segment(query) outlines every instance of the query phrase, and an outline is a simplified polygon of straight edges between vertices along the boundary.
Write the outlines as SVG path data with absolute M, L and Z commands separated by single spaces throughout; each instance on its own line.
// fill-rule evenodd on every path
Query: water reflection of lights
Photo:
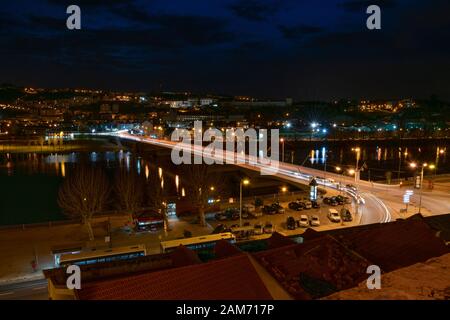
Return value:
M 175 177 L 175 180 L 176 190 L 178 194 L 179 186 L 179 177 L 177 174 Z

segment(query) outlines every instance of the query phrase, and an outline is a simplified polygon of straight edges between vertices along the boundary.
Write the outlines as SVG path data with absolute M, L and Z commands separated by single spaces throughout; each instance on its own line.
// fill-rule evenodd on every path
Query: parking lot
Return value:
M 344 222 L 346 226 L 349 226 L 358 224 L 358 217 L 355 217 L 355 203 L 333 206 L 323 203 L 323 198 L 316 201 L 320 204 L 320 208 L 304 209 L 300 211 L 289 209 L 289 202 L 295 200 L 294 198 L 289 201 L 280 202 L 280 204 L 284 209 L 285 213 L 269 214 L 263 214 L 259 217 L 253 218 L 242 219 L 242 223 L 246 225 L 249 224 L 252 226 L 258 225 L 264 226 L 269 223 L 273 225 L 275 231 L 294 233 L 306 228 L 297 226 L 295 231 L 287 229 L 286 221 L 289 216 L 293 217 L 296 221 L 300 220 L 300 215 L 306 215 L 309 219 L 314 215 L 318 215 L 320 222 L 320 226 L 316 227 L 309 226 L 310 228 L 319 229 L 329 228 L 335 226 L 337 227 L 342 225 L 342 223 L 331 222 L 327 216 L 329 209 L 336 209 L 339 213 L 342 208 L 346 208 L 351 212 L 353 220 L 351 221 Z M 215 229 L 220 223 L 228 227 L 235 227 L 239 225 L 239 218 L 229 219 L 221 221 L 212 218 L 207 221 Z M 261 207 L 257 210 L 261 213 Z M 265 203 L 265 205 L 269 205 L 272 203 Z

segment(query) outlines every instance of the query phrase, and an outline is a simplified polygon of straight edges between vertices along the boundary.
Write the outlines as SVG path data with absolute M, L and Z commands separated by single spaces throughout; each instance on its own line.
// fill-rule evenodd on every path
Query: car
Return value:
M 268 222 L 267 222 L 264 227 L 264 229 L 263 227 L 264 233 L 270 234 L 274 232 L 274 227 L 272 223 Z
M 239 212 L 234 212 L 229 219 L 233 221 L 235 221 L 239 219 L 240 219 L 240 215 Z
M 333 209 L 329 209 L 328 212 L 327 216 L 331 222 L 333 222 L 337 223 L 341 222 L 341 218 L 337 210 Z
M 304 208 L 309 210 L 310 209 L 312 208 L 312 204 L 311 201 L 310 201 L 306 199 L 306 200 L 301 201 L 303 202 L 305 206 Z
M 222 224 L 218 224 L 214 229 L 212 233 L 212 234 L 216 234 L 223 233 L 228 229 L 226 225 Z
M 344 199 L 344 203 L 347 204 L 351 204 L 352 202 L 351 198 L 345 196 L 343 197 Z
M 272 206 L 276 213 L 279 214 L 283 214 L 285 211 L 283 207 L 278 203 L 273 203 Z
M 346 187 L 346 188 L 350 189 L 354 191 L 357 191 L 357 187 L 355 185 L 351 184 L 347 184 Z
M 297 223 L 298 223 L 298 226 L 303 228 L 307 228 L 309 225 L 309 221 L 308 216 L 304 215 L 301 215 L 300 218 Z
M 246 222 L 242 225 L 245 227 L 251 226 L 250 222 Z
M 302 210 L 305 210 L 306 209 L 306 205 L 305 202 L 298 200 L 297 201 L 297 202 L 300 206 Z
M 266 214 L 272 215 L 276 213 L 276 211 L 273 207 L 268 205 L 264 205 L 263 209 L 262 207 L 262 211 L 265 215 Z
M 346 208 L 342 208 L 340 214 L 342 218 L 343 221 L 348 222 L 352 221 L 353 220 L 351 212 L 347 209 Z
M 331 206 L 338 206 L 338 202 L 336 198 L 335 197 L 331 197 L 330 199 L 329 197 L 329 203 L 327 203 Z
M 310 225 L 314 227 L 316 226 L 320 226 L 320 221 L 319 216 L 315 215 L 312 215 L 310 218 Z
M 336 196 L 335 198 L 339 205 L 341 205 L 345 204 L 345 200 L 343 196 L 341 195 Z
M 260 235 L 264 233 L 264 229 L 263 229 L 262 225 L 258 224 L 255 224 L 254 227 L 254 234 L 256 235 Z
M 251 217 L 249 213 L 249 212 L 243 210 L 242 213 L 242 218 L 245 219 L 249 219 Z
M 312 202 L 311 200 L 312 208 L 316 209 L 320 208 L 320 205 L 317 201 L 313 200 Z
M 290 202 L 288 205 L 289 209 L 297 211 L 299 211 L 303 210 L 303 208 L 298 202 L 294 201 L 295 202 Z
M 237 228 L 241 227 L 240 226 L 239 224 L 234 224 L 230 226 L 230 229 Z
M 286 226 L 288 230 L 295 230 L 296 228 L 296 223 L 295 219 L 291 216 L 289 216 L 286 221 Z
M 243 205 L 243 212 L 252 213 L 256 210 L 256 209 L 255 205 L 247 203 Z
M 329 197 L 325 197 L 323 200 L 324 205 L 325 204 L 328 204 L 329 206 L 330 202 L 330 198 Z
M 227 216 L 226 215 L 221 213 L 217 213 L 216 215 L 215 213 L 215 219 L 219 221 L 223 221 L 227 220 Z
M 225 215 L 227 220 L 235 220 L 239 219 L 239 210 L 236 208 L 228 208 L 224 210 L 223 215 Z

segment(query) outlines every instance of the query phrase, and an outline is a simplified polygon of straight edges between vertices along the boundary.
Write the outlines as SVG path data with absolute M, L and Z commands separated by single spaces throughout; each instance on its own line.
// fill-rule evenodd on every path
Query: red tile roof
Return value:
M 269 239 L 267 239 L 268 244 L 268 248 L 271 249 L 286 246 L 293 244 L 295 244 L 295 242 L 289 238 L 284 236 L 277 232 L 274 232 Z
M 172 269 L 123 277 L 121 278 L 87 283 L 82 285 L 82 289 L 77 291 L 78 298 L 84 300 L 232 300 L 266 300 L 272 298 L 253 266 L 247 255 L 243 254 L 219 260 Z
M 194 264 L 198 264 L 202 262 L 201 261 L 198 256 L 194 251 L 190 250 L 181 244 L 171 255 L 172 263 L 173 267 L 180 267 Z
M 366 227 L 356 228 L 349 228 L 333 234 L 335 238 L 349 248 L 353 250 L 379 266 L 382 270 L 386 272 L 414 264 L 419 262 L 423 262 L 433 257 L 437 257 L 450 252 L 442 240 L 436 237 L 435 232 L 425 223 L 423 219 L 407 219 L 384 224 L 370 225 Z
M 296 299 L 309 299 L 316 298 L 330 294 L 335 291 L 353 287 L 365 278 L 367 278 L 366 271 L 367 267 L 371 263 L 340 244 L 336 240 L 329 236 L 323 236 L 323 237 L 308 241 L 302 244 L 296 244 L 256 253 L 254 255 L 261 264 L 280 284 L 288 292 Z
M 239 254 L 243 254 L 242 251 L 238 249 L 238 248 L 227 241 L 222 239 L 223 240 L 218 241 L 214 247 L 215 257 L 218 258 L 224 258 L 232 256 Z

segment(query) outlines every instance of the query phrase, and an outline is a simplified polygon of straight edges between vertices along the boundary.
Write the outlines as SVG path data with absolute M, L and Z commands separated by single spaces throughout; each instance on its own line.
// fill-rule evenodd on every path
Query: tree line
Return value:
M 156 213 L 167 222 L 167 203 L 169 195 L 164 185 L 164 177 L 160 175 L 156 167 L 150 169 L 148 175 L 138 174 L 135 169 L 122 167 L 117 169 L 113 173 L 109 173 L 103 168 L 85 164 L 80 164 L 66 176 L 58 192 L 58 204 L 67 217 L 80 220 L 87 230 L 90 240 L 94 239 L 91 223 L 94 216 L 109 209 L 115 209 L 127 213 L 131 219 L 142 209 L 146 208 Z M 224 180 L 211 170 L 211 166 L 203 165 L 184 165 L 178 167 L 178 172 L 182 178 L 185 191 L 189 199 L 197 210 L 200 225 L 206 226 L 205 212 L 209 199 L 225 185 Z

